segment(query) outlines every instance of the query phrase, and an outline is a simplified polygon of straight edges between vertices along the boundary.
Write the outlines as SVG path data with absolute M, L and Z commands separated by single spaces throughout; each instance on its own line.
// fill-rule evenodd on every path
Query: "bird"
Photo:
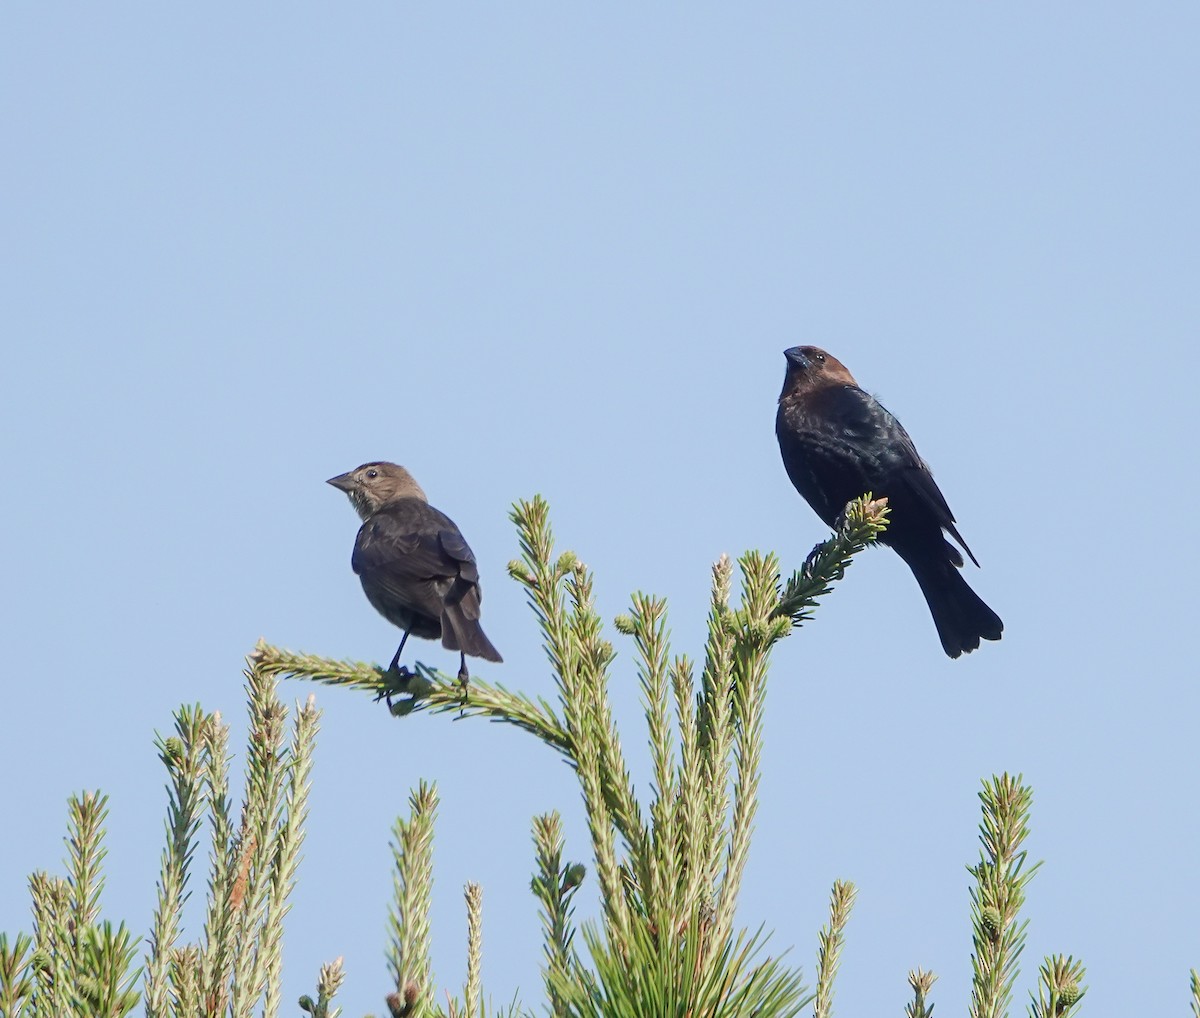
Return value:
M 787 367 L 776 418 L 776 432 L 783 463 L 793 485 L 823 521 L 832 528 L 848 503 L 868 492 L 889 500 L 889 524 L 877 540 L 893 549 L 910 568 L 926 600 L 945 653 L 953 659 L 979 648 L 981 639 L 1000 640 L 1004 622 L 970 587 L 959 571 L 965 564 L 961 553 L 944 535 L 949 534 L 978 568 L 979 563 L 960 534 L 946 500 L 904 427 L 879 401 L 860 387 L 850 372 L 837 358 L 816 346 L 795 346 L 784 351 Z
M 397 666 L 409 635 L 440 640 L 445 649 L 460 651 L 459 679 L 465 690 L 468 682 L 467 654 L 500 664 L 502 657 L 480 627 L 481 590 L 475 556 L 454 521 L 430 504 L 422 488 L 402 465 L 376 460 L 329 479 L 327 483 L 344 492 L 362 520 L 350 562 L 372 607 L 404 633 L 386 674 L 397 673 L 406 681 L 412 674 Z

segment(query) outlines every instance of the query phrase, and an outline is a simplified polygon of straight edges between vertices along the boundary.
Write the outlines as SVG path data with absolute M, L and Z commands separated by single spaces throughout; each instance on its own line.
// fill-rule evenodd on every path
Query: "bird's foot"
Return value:
M 408 692 L 410 682 L 417 675 L 406 667 L 393 665 L 387 670 L 380 673 L 381 680 L 386 683 L 376 697 L 376 701 L 382 698 L 386 700 L 389 710 L 393 710 L 392 696 L 398 694 Z
M 460 718 L 462 715 L 462 710 L 467 705 L 469 688 L 469 673 L 464 661 L 458 673 L 457 679 L 461 687 L 461 697 Z

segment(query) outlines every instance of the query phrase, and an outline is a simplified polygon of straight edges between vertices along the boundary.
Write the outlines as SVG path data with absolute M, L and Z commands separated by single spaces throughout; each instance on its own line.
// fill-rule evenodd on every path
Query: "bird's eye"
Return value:
M 366 472 L 366 477 L 370 479 L 375 479 L 378 475 L 378 471 L 374 469 L 371 469 Z
M 815 360 L 819 363 L 824 363 L 826 359 L 825 354 L 816 354 Z

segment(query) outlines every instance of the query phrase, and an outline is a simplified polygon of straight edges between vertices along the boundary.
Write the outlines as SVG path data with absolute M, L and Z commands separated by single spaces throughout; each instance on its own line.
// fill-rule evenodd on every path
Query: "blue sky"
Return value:
M 0 103 L 5 397 L 0 406 L 6 480 L 0 590 L 8 678 L 0 695 L 0 738 L 11 773 L 0 795 L 9 835 L 0 840 L 0 929 L 29 928 L 26 873 L 60 865 L 68 793 L 96 787 L 111 795 L 107 912 L 148 930 L 165 802 L 152 738 L 182 701 L 219 710 L 244 733 L 241 661 L 259 636 L 298 650 L 387 662 L 397 633 L 368 606 L 348 565 L 357 518 L 325 478 L 373 458 L 403 462 L 473 544 L 485 583 L 485 625 L 506 662 L 478 673 L 535 695 L 552 689 L 533 619 L 503 567 L 518 551 L 507 507 L 539 491 L 550 500 L 557 535 L 596 571 L 599 609 L 611 619 L 637 588 L 668 596 L 676 650 L 701 652 L 709 564 L 723 552 L 771 548 L 792 568 L 827 531 L 786 481 L 772 430 L 785 346 L 813 342 L 831 350 L 900 417 L 933 469 L 982 567 L 967 578 L 1006 621 L 1005 639 L 957 662 L 945 659 L 912 576 L 890 551 L 864 554 L 812 623 L 775 651 L 763 785 L 740 917 L 768 927 L 810 975 L 832 880 L 859 884 L 838 991 L 839 1014 L 900 1013 L 911 966 L 937 970 L 937 1011 L 963 1012 L 970 978 L 967 864 L 975 860 L 979 778 L 1000 770 L 1022 771 L 1036 791 L 1030 854 L 1047 862 L 1031 886 L 1020 1007 L 1044 953 L 1070 952 L 1088 964 L 1088 1015 L 1183 1013 L 1189 966 L 1200 966 L 1195 633 L 1198 486 L 1191 411 L 1197 365 L 1198 10 L 1190 4 L 616 6 L 540 4 L 273 8 L 7 5 L 0 12 Z M 346 956 L 346 1015 L 382 1010 L 390 824 L 421 777 L 440 784 L 433 958 L 440 982 L 458 986 L 466 969 L 462 883 L 484 884 L 484 988 L 497 1000 L 541 1001 L 529 818 L 554 807 L 565 813 L 569 856 L 588 860 L 580 800 L 567 767 L 521 732 L 425 716 L 396 720 L 361 695 L 323 689 L 310 827 L 287 939 L 285 1000 L 311 991 L 320 962 Z M 617 721 L 644 778 L 644 730 L 628 644 L 617 636 Z M 452 669 L 450 656 L 423 644 L 421 660 Z

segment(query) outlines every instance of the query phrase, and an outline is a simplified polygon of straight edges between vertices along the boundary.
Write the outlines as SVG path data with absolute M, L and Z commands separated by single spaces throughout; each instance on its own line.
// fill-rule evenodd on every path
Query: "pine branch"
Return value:
M 829 1018 L 833 1013 L 833 984 L 839 967 L 845 929 L 857 891 L 852 883 L 839 880 L 834 883 L 831 894 L 829 924 L 819 933 L 816 998 L 813 1018 Z
M 786 621 L 772 617 L 777 599 L 778 567 L 774 556 L 749 551 L 739 560 L 743 575 L 742 606 L 724 622 L 738 626 L 734 640 L 731 709 L 727 724 L 732 726 L 732 747 L 734 759 L 732 813 L 724 870 L 717 897 L 715 925 L 721 936 L 731 930 L 743 873 L 746 865 L 757 806 L 763 736 L 766 679 L 771 646 L 787 631 Z
M 72 925 L 78 931 L 95 925 L 99 912 L 99 900 L 103 885 L 101 865 L 106 853 L 103 844 L 103 825 L 107 815 L 107 797 L 93 792 L 86 792 L 81 796 L 71 796 L 69 803 L 69 825 L 67 866 L 72 894 Z
M 976 886 L 971 890 L 974 951 L 972 957 L 974 975 L 970 1011 L 971 1018 L 1004 1018 L 1011 1002 L 1013 986 L 1018 972 L 1018 961 L 1024 946 L 1028 921 L 1018 921 L 1019 912 L 1025 898 L 1025 888 L 1041 864 L 1035 864 L 1024 871 L 1027 855 L 1022 846 L 1028 834 L 1032 789 L 1021 784 L 1021 777 L 1004 774 L 985 782 L 980 794 L 983 817 L 980 827 L 981 861 L 969 870 L 976 877 Z
M 584 565 L 569 551 L 555 558 L 547 503 L 540 496 L 515 504 L 511 517 L 518 528 L 523 559 L 510 564 L 510 574 L 526 589 L 528 600 L 538 618 L 559 690 L 570 760 L 576 768 L 583 793 L 606 922 L 618 937 L 627 935 L 630 918 L 625 875 L 617 855 L 616 834 L 620 833 L 635 859 L 645 859 L 645 830 L 608 705 L 607 668 L 614 655 L 612 645 L 602 638 L 602 624 L 593 607 L 591 576 Z
M 140 994 L 135 987 L 142 970 L 132 965 L 137 955 L 138 938 L 132 937 L 123 923 L 115 929 L 107 921 L 101 924 L 84 927 L 78 939 L 78 980 L 74 988 L 75 1014 L 120 1018 L 131 1013 L 140 1001 Z
M 319 728 L 320 714 L 315 705 L 315 697 L 311 695 L 296 715 L 292 738 L 286 757 L 287 782 L 283 805 L 272 822 L 275 833 L 269 848 L 271 864 L 268 895 L 259 942 L 263 960 L 265 987 L 264 1016 L 274 1018 L 279 1013 L 282 978 L 282 957 L 283 920 L 289 910 L 288 900 L 294 888 L 308 812 L 308 799 L 313 749 Z
M 275 859 L 272 852 L 276 825 L 282 807 L 288 764 L 284 741 L 287 710 L 276 696 L 277 678 L 251 662 L 244 673 L 250 708 L 247 754 L 247 785 L 239 843 L 239 858 L 232 893 L 234 924 L 234 952 L 229 994 L 233 1018 L 247 1017 L 266 989 L 267 971 L 274 963 L 268 952 L 275 946 L 261 938 L 269 904 Z
M 66 881 L 42 872 L 35 872 L 29 879 L 34 919 L 33 931 L 34 953 L 31 964 L 34 979 L 29 1008 L 35 1014 L 68 1015 L 71 1009 L 72 989 L 78 979 L 77 962 L 70 922 L 71 889 Z
M 1057 955 L 1046 958 L 1039 972 L 1040 977 L 1037 997 L 1032 996 L 1029 1010 L 1030 1018 L 1068 1018 L 1077 1012 L 1079 1003 L 1087 988 L 1080 985 L 1085 975 L 1084 965 L 1068 956 Z
M 25 934 L 17 933 L 10 947 L 7 934 L 0 932 L 0 1017 L 13 1018 L 23 1012 L 32 995 L 33 981 L 31 974 L 33 939 Z
M 630 615 L 618 617 L 615 623 L 618 630 L 633 637 L 636 647 L 638 672 L 649 729 L 653 774 L 651 816 L 651 836 L 643 851 L 632 854 L 638 883 L 646 897 L 643 912 L 659 925 L 677 926 L 683 917 L 676 912 L 679 877 L 678 849 L 674 821 L 677 783 L 669 684 L 669 645 L 665 621 L 666 602 L 637 592 L 633 597 Z
M 197 707 L 184 706 L 175 713 L 175 737 L 155 737 L 159 758 L 168 771 L 168 812 L 166 824 L 167 842 L 163 851 L 149 951 L 146 961 L 145 1005 L 147 1018 L 166 1018 L 171 1012 L 171 972 L 173 953 L 179 930 L 205 798 L 202 776 L 205 747 L 204 730 L 210 719 Z
M 729 603 L 733 563 L 726 555 L 714 564 L 705 664 L 695 711 L 699 781 L 696 804 L 688 809 L 701 815 L 693 835 L 697 852 L 702 852 L 695 878 L 710 896 L 720 879 L 726 845 L 726 825 L 729 806 L 729 784 L 733 727 L 731 723 L 730 684 L 734 668 L 736 624 Z
M 830 592 L 834 583 L 843 577 L 854 556 L 877 538 L 887 527 L 889 510 L 886 498 L 874 499 L 870 492 L 848 504 L 838 520 L 834 536 L 813 548 L 800 570 L 794 573 L 780 591 L 776 615 L 790 618 L 792 625 L 798 627 L 811 618 L 819 599 Z
M 606 912 L 621 928 L 628 921 L 627 908 L 646 914 L 647 875 L 652 866 L 649 835 L 636 794 L 632 777 L 625 762 L 608 695 L 608 666 L 616 655 L 611 644 L 602 637 L 603 624 L 593 605 L 592 576 L 584 565 L 570 556 L 575 563 L 565 579 L 570 619 L 570 631 L 580 665 L 577 703 L 563 703 L 569 731 L 573 731 L 578 738 L 580 758 L 595 766 L 595 789 L 612 824 L 596 823 L 593 834 L 598 852 L 597 872 L 603 887 L 609 872 L 617 874 L 626 893 L 617 895 L 611 903 L 606 901 Z M 627 848 L 633 869 L 617 864 L 615 836 L 619 835 Z M 610 871 L 607 862 L 599 862 L 600 848 L 616 868 Z M 584 795 L 587 799 L 593 780 L 589 773 Z
M 643 1018 L 648 1015 L 702 1015 L 706 1018 L 743 1018 L 750 1015 L 793 1018 L 812 998 L 806 994 L 798 973 L 783 966 L 779 958 L 754 961 L 765 941 L 762 932 L 738 934 L 711 945 L 706 943 L 705 922 L 697 917 L 671 936 L 638 923 L 632 927 L 630 940 L 620 942 L 604 937 L 594 923 L 585 923 L 581 930 L 595 970 L 583 969 L 572 979 L 554 981 L 554 987 L 563 1003 L 564 1013 L 575 1018 Z
M 537 868 L 531 887 L 541 906 L 540 910 L 545 939 L 546 966 L 544 970 L 551 1014 L 561 1017 L 567 1013 L 555 988 L 570 979 L 580 966 L 573 946 L 574 933 L 572 901 L 585 876 L 584 866 L 577 864 L 562 864 L 563 839 L 561 817 L 555 812 L 534 818 L 533 827 Z
M 233 807 L 229 789 L 229 729 L 218 712 L 213 712 L 203 730 L 204 749 L 202 778 L 209 810 L 211 849 L 203 951 L 197 957 L 200 967 L 197 977 L 201 996 L 209 1010 L 218 1012 L 226 1006 L 233 959 L 236 910 L 234 894 L 239 867 L 239 847 L 232 814 Z M 192 958 L 192 952 L 179 954 L 175 984 L 182 1001 L 185 983 L 189 991 L 192 978 L 184 968 Z
M 464 989 L 464 1009 L 466 1018 L 475 1018 L 480 1014 L 482 990 L 481 980 L 482 964 L 482 888 L 478 883 L 470 882 L 465 886 L 464 895 L 467 907 L 468 929 L 468 944 L 467 977 Z
M 340 1008 L 331 1006 L 332 999 L 340 988 L 345 978 L 342 956 L 322 966 L 319 973 L 317 986 L 318 998 L 315 1002 L 306 994 L 299 999 L 299 1006 L 314 1018 L 337 1018 L 342 1013 Z
M 680 657 L 673 663 L 671 678 L 680 735 L 680 759 L 678 777 L 678 791 L 673 804 L 674 845 L 679 871 L 678 907 L 681 914 L 690 914 L 699 908 L 711 909 L 713 880 L 708 865 L 709 847 L 713 838 L 706 808 L 713 791 L 705 785 L 702 769 L 699 724 L 692 665 L 688 658 Z
M 934 1004 L 927 1004 L 926 999 L 937 977 L 935 973 L 918 968 L 909 973 L 908 980 L 913 992 L 913 1000 L 906 1005 L 905 1012 L 906 1018 L 932 1018 Z
M 194 944 L 186 944 L 171 951 L 170 956 L 169 979 L 175 1002 L 173 1015 L 186 1016 L 206 1014 L 206 999 L 204 977 L 204 965 L 199 947 Z M 211 1009 L 207 1013 L 214 1013 Z
M 569 757 L 572 752 L 570 737 L 548 703 L 508 691 L 503 685 L 484 683 L 473 676 L 465 692 L 458 680 L 417 663 L 414 677 L 400 688 L 381 666 L 326 658 L 315 655 L 293 653 L 260 640 L 250 658 L 251 663 L 267 674 L 284 678 L 306 679 L 329 685 L 364 690 L 381 699 L 386 695 L 404 697 L 393 709 L 398 716 L 425 710 L 435 713 L 455 713 L 461 716 L 480 716 L 526 730 Z
M 413 1009 L 429 1006 L 433 996 L 433 979 L 431 965 L 430 923 L 433 871 L 432 849 L 434 824 L 438 805 L 436 786 L 422 781 L 410 797 L 409 819 L 397 818 L 393 831 L 394 895 L 389 923 L 391 931 L 388 962 L 397 990 L 387 999 L 393 1014 L 407 1015 L 419 1013 Z

